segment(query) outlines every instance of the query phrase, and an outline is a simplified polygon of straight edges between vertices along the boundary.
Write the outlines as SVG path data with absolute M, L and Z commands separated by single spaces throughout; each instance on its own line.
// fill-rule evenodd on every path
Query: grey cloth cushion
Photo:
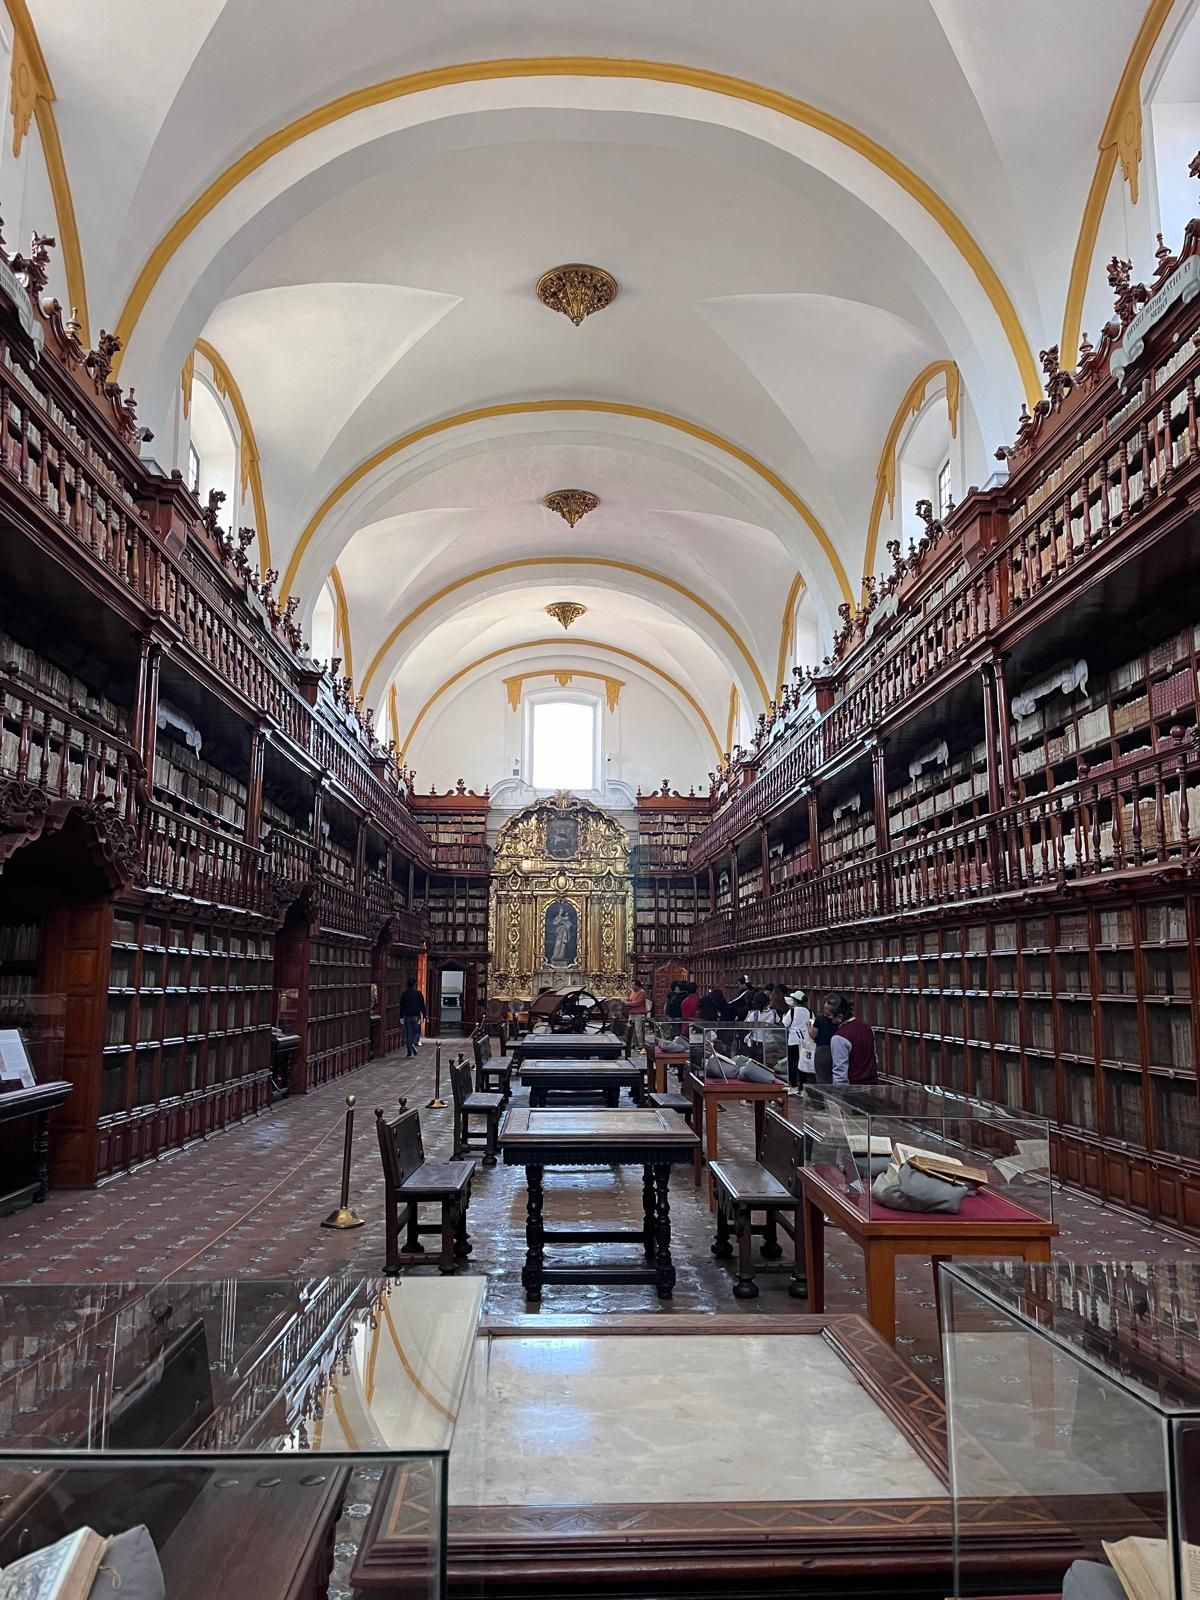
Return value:
M 107 1600 L 118 1595 L 120 1600 L 165 1600 L 165 1584 L 158 1556 L 147 1528 L 142 1524 L 116 1536 L 110 1541 L 89 1593 L 88 1600 Z
M 968 1192 L 966 1188 L 919 1171 L 910 1165 L 902 1163 L 896 1172 L 891 1167 L 877 1178 L 872 1187 L 872 1196 L 882 1205 L 901 1211 L 957 1213 Z
M 1065 1576 L 1062 1591 L 1062 1600 L 1125 1600 L 1125 1591 L 1115 1572 L 1107 1564 L 1079 1560 L 1072 1563 Z

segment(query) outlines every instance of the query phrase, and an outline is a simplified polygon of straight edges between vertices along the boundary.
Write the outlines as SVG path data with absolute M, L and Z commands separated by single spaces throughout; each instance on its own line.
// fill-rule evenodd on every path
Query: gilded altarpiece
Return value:
M 630 983 L 633 924 L 633 897 L 628 841 L 620 823 L 599 808 L 567 793 L 518 811 L 499 831 L 494 852 L 490 912 L 493 949 L 488 993 L 495 998 L 528 999 L 543 987 L 565 989 L 585 988 L 602 998 L 624 998 Z

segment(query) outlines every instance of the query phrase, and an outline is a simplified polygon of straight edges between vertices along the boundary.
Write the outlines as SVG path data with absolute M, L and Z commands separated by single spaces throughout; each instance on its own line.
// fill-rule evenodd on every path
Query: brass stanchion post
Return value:
M 348 1095 L 346 1101 L 345 1131 L 340 1202 L 339 1207 L 321 1222 L 322 1227 L 334 1229 L 353 1229 L 364 1225 L 363 1220 L 349 1207 L 350 1169 L 351 1169 L 355 1095 Z
M 445 1109 L 446 1102 L 441 1098 L 440 1090 L 441 1046 L 439 1042 L 435 1051 L 435 1076 L 434 1097 L 427 1104 L 427 1109 Z

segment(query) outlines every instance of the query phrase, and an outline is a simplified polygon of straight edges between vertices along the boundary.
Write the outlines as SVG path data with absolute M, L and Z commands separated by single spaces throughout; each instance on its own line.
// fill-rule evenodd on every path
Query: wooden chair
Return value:
M 471 1067 L 464 1057 L 449 1066 L 454 1108 L 454 1144 L 453 1155 L 456 1160 L 471 1150 L 483 1150 L 483 1166 L 495 1167 L 499 1121 L 505 1106 L 505 1097 L 497 1092 L 473 1091 Z M 485 1118 L 485 1131 L 482 1143 L 471 1134 L 471 1117 Z
M 801 1196 L 796 1172 L 803 1159 L 803 1134 L 772 1107 L 766 1108 L 760 1161 L 716 1161 L 709 1164 L 717 1201 L 716 1237 L 710 1249 L 719 1259 L 733 1256 L 732 1232 L 737 1238 L 738 1271 L 732 1294 L 739 1299 L 757 1298 L 759 1291 L 754 1279 L 753 1236 L 763 1237 L 762 1257 L 774 1261 L 784 1254 L 778 1239 L 779 1227 L 793 1239 L 793 1263 L 789 1293 L 794 1299 L 808 1296 L 800 1219 Z M 761 1225 L 753 1222 L 755 1211 L 764 1214 Z
M 499 1092 L 506 1103 L 511 1098 L 511 1081 L 513 1066 L 511 1058 L 503 1054 L 497 1057 L 491 1057 L 491 1039 L 485 1029 L 477 1029 L 471 1038 L 475 1062 L 475 1090 L 481 1092 Z
M 678 1091 L 669 1091 L 665 1087 L 661 1090 L 651 1089 L 646 1098 L 648 1104 L 658 1108 L 677 1112 L 683 1116 L 688 1125 L 692 1125 L 694 1103 L 691 1095 Z M 654 1044 L 647 1044 L 645 1050 L 647 1065 L 647 1085 L 655 1084 L 658 1080 L 656 1076 L 657 1070 Z M 665 1085 L 665 1072 L 663 1079 Z
M 374 1112 L 385 1183 L 385 1275 L 397 1274 L 402 1267 L 437 1262 L 442 1274 L 454 1273 L 458 1260 L 465 1260 L 471 1251 L 466 1222 L 475 1163 L 464 1160 L 443 1162 L 425 1160 L 418 1111 L 411 1109 L 389 1123 L 381 1109 Z M 419 1209 L 422 1202 L 441 1204 L 439 1222 L 422 1224 Z M 440 1233 L 441 1248 L 438 1254 L 421 1248 L 420 1234 Z M 400 1247 L 401 1229 L 405 1234 L 403 1252 Z

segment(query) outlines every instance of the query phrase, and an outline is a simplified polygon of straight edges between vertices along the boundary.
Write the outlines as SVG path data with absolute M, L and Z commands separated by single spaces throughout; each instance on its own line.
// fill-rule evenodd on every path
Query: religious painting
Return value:
M 544 922 L 544 948 L 546 964 L 551 967 L 569 967 L 576 964 L 578 949 L 578 914 L 575 906 L 568 902 L 556 902 L 547 907 Z
M 571 860 L 577 856 L 579 849 L 579 818 L 573 814 L 563 816 L 550 816 L 546 826 L 546 853 L 549 858 L 556 860 Z

